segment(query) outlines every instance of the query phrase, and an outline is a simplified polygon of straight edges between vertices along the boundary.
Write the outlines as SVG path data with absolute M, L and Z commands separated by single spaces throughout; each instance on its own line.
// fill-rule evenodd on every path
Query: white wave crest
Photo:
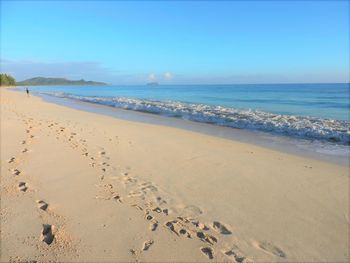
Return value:
M 100 97 L 78 96 L 70 94 L 60 93 L 44 93 L 52 96 L 74 99 L 86 102 L 101 104 L 129 110 L 139 111 L 186 119 L 194 121 L 209 123 L 235 128 L 257 130 L 299 138 L 315 140 L 327 141 L 345 145 L 350 145 L 350 122 L 348 121 L 299 116 L 277 114 L 254 110 L 250 109 L 246 110 L 199 104 L 195 104 L 172 101 L 156 101 L 126 98 L 124 97 Z

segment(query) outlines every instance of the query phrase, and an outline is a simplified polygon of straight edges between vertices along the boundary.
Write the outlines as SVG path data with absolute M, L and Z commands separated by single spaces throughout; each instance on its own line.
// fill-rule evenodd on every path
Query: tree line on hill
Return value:
M 37 77 L 29 79 L 22 81 L 16 82 L 15 78 L 7 74 L 0 73 L 1 80 L 0 83 L 1 86 L 37 86 L 43 85 L 47 86 L 52 85 L 81 85 L 98 86 L 107 85 L 107 84 L 103 82 L 89 81 L 85 81 L 84 79 L 78 80 L 70 80 L 63 78 L 53 78 Z
M 0 86 L 12 86 L 16 85 L 16 82 L 15 77 L 14 79 L 11 75 L 5 74 L 0 74 Z

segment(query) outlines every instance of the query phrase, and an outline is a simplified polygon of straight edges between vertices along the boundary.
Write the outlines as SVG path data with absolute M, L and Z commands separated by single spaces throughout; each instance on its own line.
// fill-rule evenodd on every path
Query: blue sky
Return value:
M 195 1 L 148 2 L 96 1 L 1 1 L 1 71 L 11 73 L 19 80 L 36 76 L 66 77 L 72 79 L 91 79 L 116 84 L 142 84 L 152 79 L 165 84 L 210 83 L 270 83 L 293 82 L 349 82 L 349 1 L 221 1 Z

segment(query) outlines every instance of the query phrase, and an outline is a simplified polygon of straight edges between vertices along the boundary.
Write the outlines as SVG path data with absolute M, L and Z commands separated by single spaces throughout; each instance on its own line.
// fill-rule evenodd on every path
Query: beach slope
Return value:
M 45 102 L 39 98 L 1 88 L 1 262 L 14 261 L 71 261 L 88 262 L 143 261 L 172 261 L 293 262 L 349 262 L 349 167 L 305 158 L 252 145 L 169 127 L 133 122 L 76 110 Z

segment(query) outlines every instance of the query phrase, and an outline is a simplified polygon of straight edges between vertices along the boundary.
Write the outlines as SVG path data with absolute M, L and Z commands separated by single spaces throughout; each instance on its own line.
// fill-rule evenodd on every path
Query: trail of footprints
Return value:
M 156 218 L 156 214 L 168 217 L 171 209 L 164 207 L 168 202 L 158 194 L 158 187 L 149 182 L 140 182 L 134 177 L 130 176 L 129 172 L 124 172 L 117 176 L 112 177 L 122 184 L 128 195 L 123 196 L 115 190 L 113 184 L 104 184 L 98 185 L 109 195 L 104 197 L 98 196 L 97 198 L 116 201 L 117 203 L 129 205 L 144 213 L 145 220 L 149 221 L 149 230 L 153 232 L 157 230 L 161 226 L 168 230 L 170 234 L 190 239 L 197 238 L 207 245 L 198 249 L 206 257 L 210 259 L 214 259 L 214 249 L 211 247 L 218 242 L 218 238 L 212 234 L 208 233 L 210 229 L 204 224 L 192 218 L 180 217 L 180 216 L 170 220 L 164 220 L 161 224 Z M 82 155 L 89 159 L 89 166 L 100 171 L 99 180 L 104 181 L 106 172 L 112 170 L 117 170 L 109 164 L 109 158 L 106 151 L 101 147 L 94 156 L 88 149 L 87 141 L 77 137 L 78 133 L 70 131 L 57 123 L 51 123 L 47 126 L 56 132 L 56 138 L 61 139 L 70 144 L 73 149 L 79 148 Z M 225 226 L 216 220 L 211 228 L 221 234 L 228 235 L 232 232 Z M 142 246 L 141 252 L 148 251 L 155 241 L 147 239 Z M 129 250 L 135 252 L 134 250 Z
M 170 234 L 175 235 L 180 238 L 199 239 L 205 245 L 200 247 L 199 250 L 203 255 L 209 259 L 214 259 L 215 257 L 214 245 L 218 244 L 219 240 L 212 232 L 223 235 L 231 235 L 232 233 L 229 227 L 217 221 L 213 222 L 210 227 L 194 218 L 182 216 L 177 216 L 175 217 L 170 209 L 165 206 L 169 203 L 158 193 L 160 188 L 149 182 L 139 182 L 139 180 L 134 177 L 130 176 L 129 172 L 123 172 L 118 178 L 124 189 L 127 189 L 127 195 L 123 196 L 118 192 L 112 184 L 106 184 L 102 185 L 105 191 L 110 194 L 110 197 L 102 199 L 109 200 L 113 200 L 131 206 L 140 211 L 143 212 L 145 220 L 149 221 L 149 231 L 156 231 L 160 226 L 166 229 Z M 244 256 L 240 255 L 232 249 L 228 249 L 222 251 L 225 256 L 235 262 L 249 262 Z M 141 252 L 149 250 L 154 241 L 145 241 Z M 104 151 L 102 155 L 106 155 Z M 190 208 L 195 211 L 197 209 Z
M 174 216 L 171 209 L 167 207 L 168 203 L 167 199 L 161 196 L 160 192 L 157 186 L 150 182 L 140 182 L 136 177 L 132 177 L 128 172 L 123 172 L 118 176 L 112 176 L 117 169 L 109 164 L 109 158 L 106 151 L 101 147 L 94 156 L 88 149 L 88 145 L 87 140 L 80 138 L 77 132 L 72 131 L 56 122 L 46 121 L 51 132 L 55 132 L 56 139 L 68 143 L 72 149 L 78 149 L 84 157 L 89 158 L 89 165 L 93 168 L 99 170 L 99 180 L 103 182 L 107 173 L 111 171 L 109 179 L 116 180 L 123 186 L 125 194 L 119 193 L 111 183 L 96 185 L 108 195 L 104 197 L 97 196 L 96 198 L 100 198 L 106 200 L 113 200 L 119 204 L 128 205 L 144 213 L 144 217 L 149 223 L 149 230 L 153 232 L 158 230 L 160 226 L 168 230 L 169 234 L 182 238 L 194 239 L 198 239 L 204 244 L 198 249 L 203 256 L 209 259 L 214 259 L 217 252 L 213 248 L 218 247 L 219 239 L 212 232 L 225 236 L 232 234 L 231 228 L 218 221 L 213 221 L 209 226 L 199 221 L 195 217 L 187 216 Z M 218 250 L 233 262 L 253 262 L 241 254 L 236 246 L 226 249 L 222 248 Z M 49 245 L 54 241 L 54 226 L 44 223 L 41 235 L 44 242 Z M 287 255 L 280 249 L 266 243 L 261 243 L 258 248 L 273 254 L 283 258 Z M 144 241 L 140 252 L 145 252 L 151 249 L 154 242 L 152 239 Z M 49 205 L 43 200 L 38 200 L 37 203 L 39 209 L 46 211 Z M 19 187 L 21 191 L 25 192 L 28 188 L 26 182 L 20 182 Z M 27 131 L 30 140 L 36 137 L 29 133 L 33 126 L 30 126 Z M 22 172 L 15 168 L 11 171 L 14 175 L 18 175 Z M 192 206 L 189 210 L 194 211 L 200 214 L 200 209 Z M 7 161 L 13 164 L 17 158 L 13 157 Z M 137 254 L 136 250 L 130 249 L 132 256 Z M 28 148 L 23 148 L 22 154 L 29 152 Z M 20 143 L 25 145 L 29 142 L 25 140 Z M 117 135 L 114 140 L 119 140 Z M 107 139 L 112 142 L 112 137 Z
M 149 221 L 149 230 L 153 232 L 158 230 L 160 226 L 168 230 L 169 233 L 183 238 L 194 239 L 196 238 L 203 242 L 204 246 L 200 246 L 199 250 L 203 255 L 209 259 L 214 259 L 215 253 L 213 246 L 219 242 L 218 238 L 213 234 L 211 230 L 219 234 L 226 235 L 232 234 L 231 230 L 223 224 L 217 221 L 212 222 L 211 228 L 194 218 L 177 216 L 171 219 L 163 219 L 171 216 L 171 209 L 167 208 L 168 201 L 160 195 L 158 187 L 150 182 L 141 182 L 136 178 L 131 176 L 128 171 L 122 173 L 118 176 L 110 177 L 121 183 L 126 193 L 125 197 L 119 193 L 111 183 L 102 184 L 98 185 L 108 196 L 97 196 L 96 198 L 107 200 L 113 200 L 120 204 L 128 205 L 144 213 L 145 220 Z M 104 181 L 107 172 L 116 170 L 117 169 L 109 164 L 109 158 L 106 151 L 101 147 L 97 150 L 95 155 L 89 151 L 87 141 L 79 137 L 78 133 L 69 131 L 69 129 L 60 125 L 58 122 L 48 124 L 49 128 L 53 129 L 56 133 L 56 139 L 61 139 L 66 142 L 74 149 L 79 149 L 84 157 L 89 158 L 89 165 L 100 172 L 99 177 L 100 181 Z M 237 262 L 249 262 L 244 256 L 239 255 L 232 249 L 221 251 L 230 259 Z M 150 250 L 155 241 L 147 239 L 143 244 L 140 252 L 144 252 Z M 137 252 L 131 248 L 130 252 L 134 255 Z M 155 217 L 162 217 L 162 223 Z M 113 140 L 109 137 L 109 141 Z
M 41 239 L 44 242 L 48 245 L 51 245 L 54 239 L 54 233 L 53 235 L 54 226 L 49 224 L 42 224 Z M 12 174 L 17 177 L 23 174 L 18 167 L 23 159 L 25 158 L 25 155 L 17 157 L 14 156 L 7 160 L 8 164 L 15 167 L 8 169 Z M 22 145 L 30 145 L 33 141 L 35 137 L 31 132 L 34 127 L 30 124 L 34 121 L 30 117 L 27 122 L 25 115 L 21 115 L 23 121 L 28 127 L 26 130 L 26 134 L 28 135 L 26 140 L 23 140 L 19 143 Z M 21 192 L 27 192 L 29 188 L 27 183 L 21 180 L 18 184 L 18 190 Z M 41 200 L 37 200 L 37 207 L 42 210 L 46 212 L 48 205 L 45 201 Z M 21 150 L 21 154 L 27 154 L 30 150 L 26 147 Z M 39 122 L 39 127 L 41 124 Z

